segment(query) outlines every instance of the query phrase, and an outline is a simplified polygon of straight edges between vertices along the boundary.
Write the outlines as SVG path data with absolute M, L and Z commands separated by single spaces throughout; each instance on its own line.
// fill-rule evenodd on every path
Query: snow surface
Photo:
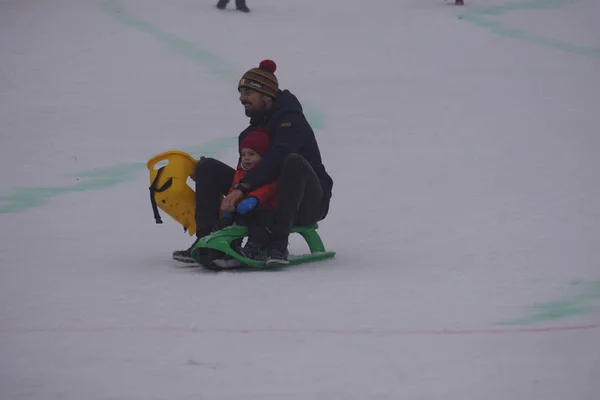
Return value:
M 0 399 L 122 399 L 296 399 L 595 400 L 600 398 L 600 157 L 600 6 L 598 1 L 468 1 L 464 8 L 439 0 L 248 0 L 251 14 L 217 11 L 212 1 L 184 0 L 0 0 L 0 176 L 0 330 Z M 235 137 L 248 123 L 236 96 L 236 84 L 242 73 L 266 57 L 277 61 L 280 85 L 298 95 L 315 125 L 325 164 L 335 181 L 331 212 L 319 230 L 327 247 L 337 252 L 336 259 L 277 272 L 211 273 L 183 267 L 171 259 L 172 250 L 189 246 L 191 240 L 171 218 L 156 226 L 150 206 L 145 161 L 164 150 L 193 148 L 233 165 L 236 159 Z M 103 171 L 113 166 L 109 177 L 88 183 L 90 171 Z M 53 188 L 55 195 L 45 201 L 41 191 L 19 192 L 25 188 Z M 301 252 L 303 244 L 294 238 L 291 251 Z

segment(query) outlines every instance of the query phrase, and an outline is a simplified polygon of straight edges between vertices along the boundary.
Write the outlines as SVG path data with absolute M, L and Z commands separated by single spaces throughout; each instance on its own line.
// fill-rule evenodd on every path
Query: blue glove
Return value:
M 233 213 L 228 211 L 223 211 L 223 218 L 232 219 L 233 219 Z
M 241 214 L 245 214 L 254 209 L 258 204 L 258 199 L 255 197 L 250 197 L 245 199 L 237 205 L 237 212 Z

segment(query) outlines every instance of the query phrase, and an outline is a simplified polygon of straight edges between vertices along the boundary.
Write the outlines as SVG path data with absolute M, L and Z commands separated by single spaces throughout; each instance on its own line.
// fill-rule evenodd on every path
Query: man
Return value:
M 325 169 L 314 133 L 303 113 L 302 107 L 297 98 L 287 90 L 280 90 L 276 76 L 276 64 L 270 60 L 263 60 L 257 68 L 252 68 L 244 74 L 238 84 L 239 98 L 250 121 L 250 126 L 241 132 L 238 139 L 240 144 L 248 134 L 256 130 L 266 130 L 270 138 L 270 146 L 259 164 L 247 173 L 231 193 L 227 194 L 236 169 L 210 157 L 201 159 L 195 168 L 196 194 L 196 236 L 200 238 L 211 233 L 217 225 L 220 210 L 233 210 L 238 201 L 254 189 L 279 179 L 277 206 L 268 244 L 267 264 L 287 264 L 287 249 L 289 233 L 294 225 L 310 225 L 324 219 L 327 215 L 332 194 L 333 181 Z M 182 261 L 191 261 L 191 249 L 173 252 L 173 258 Z
M 251 11 L 250 10 L 247 6 L 246 4 L 246 0 L 236 0 L 236 9 L 239 11 L 247 13 Z M 217 4 L 217 8 L 222 10 L 225 9 L 229 1 L 230 0 L 220 0 Z

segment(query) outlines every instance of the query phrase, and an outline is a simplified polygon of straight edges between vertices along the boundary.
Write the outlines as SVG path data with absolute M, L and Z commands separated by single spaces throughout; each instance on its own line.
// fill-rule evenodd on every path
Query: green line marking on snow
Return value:
M 18 188 L 0 198 L 0 214 L 19 213 L 29 209 L 44 206 L 54 198 L 67 193 L 111 188 L 125 182 L 135 180 L 139 172 L 147 170 L 145 162 L 132 162 L 65 175 L 73 178 L 75 183 L 69 186 L 55 187 L 40 187 Z M 229 149 L 235 148 L 237 141 L 237 137 L 228 137 L 213 140 L 200 145 L 182 149 L 195 157 L 201 155 L 209 157 L 216 157 L 221 153 Z
M 491 21 L 489 17 L 497 17 L 511 12 L 520 11 L 541 11 L 558 9 L 578 2 L 580 0 L 534 0 L 526 2 L 515 3 L 477 8 L 472 8 L 461 14 L 458 17 L 471 24 L 485 29 L 494 34 L 509 38 L 520 40 L 577 54 L 597 59 L 600 59 L 600 48 L 573 44 L 556 39 L 535 35 L 519 29 L 509 27 L 505 23 L 497 21 Z
M 530 325 L 594 313 L 600 311 L 600 280 L 594 281 L 572 281 L 571 285 L 573 293 L 571 295 L 551 301 L 533 305 L 527 316 L 511 320 L 499 322 L 495 325 L 510 326 L 517 326 Z
M 170 50 L 178 55 L 199 65 L 214 77 L 219 78 L 227 85 L 235 88 L 235 86 L 243 74 L 251 65 L 243 69 L 238 68 L 232 63 L 190 41 L 184 39 L 162 30 L 155 25 L 139 18 L 125 8 L 120 0 L 101 0 L 100 5 L 102 10 L 123 24 L 150 35 L 163 44 Z M 314 129 L 322 129 L 325 125 L 325 118 L 323 113 L 313 106 L 303 101 L 303 107 L 307 118 Z M 257 63 L 261 60 L 250 60 L 250 63 Z
M 119 184 L 136 179 L 137 174 L 145 170 L 146 162 L 132 162 L 72 174 L 68 174 L 76 180 L 72 185 L 56 187 L 37 187 L 17 188 L 0 197 L 0 214 L 19 213 L 29 209 L 43 206 L 57 196 L 73 192 L 111 188 Z M 227 85 L 235 85 L 245 70 L 239 70 L 234 64 L 223 59 L 194 43 L 178 37 L 162 30 L 152 23 L 142 20 L 124 8 L 119 0 L 102 0 L 100 4 L 101 10 L 125 25 L 150 35 L 163 44 L 170 50 L 180 56 L 199 65 L 212 76 L 218 78 Z M 237 136 L 218 139 L 186 149 L 180 149 L 196 156 L 200 155 L 215 157 L 220 153 L 228 149 L 236 149 Z M 322 129 L 325 125 L 324 113 L 309 104 L 304 106 L 305 112 L 314 129 Z

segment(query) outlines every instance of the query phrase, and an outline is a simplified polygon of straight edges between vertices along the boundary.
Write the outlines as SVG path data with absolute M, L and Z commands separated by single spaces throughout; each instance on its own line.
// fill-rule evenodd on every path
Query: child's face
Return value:
M 256 152 L 253 150 L 248 148 L 244 148 L 242 149 L 241 150 L 241 162 L 243 167 L 248 170 L 254 168 L 260 161 L 262 157 Z

